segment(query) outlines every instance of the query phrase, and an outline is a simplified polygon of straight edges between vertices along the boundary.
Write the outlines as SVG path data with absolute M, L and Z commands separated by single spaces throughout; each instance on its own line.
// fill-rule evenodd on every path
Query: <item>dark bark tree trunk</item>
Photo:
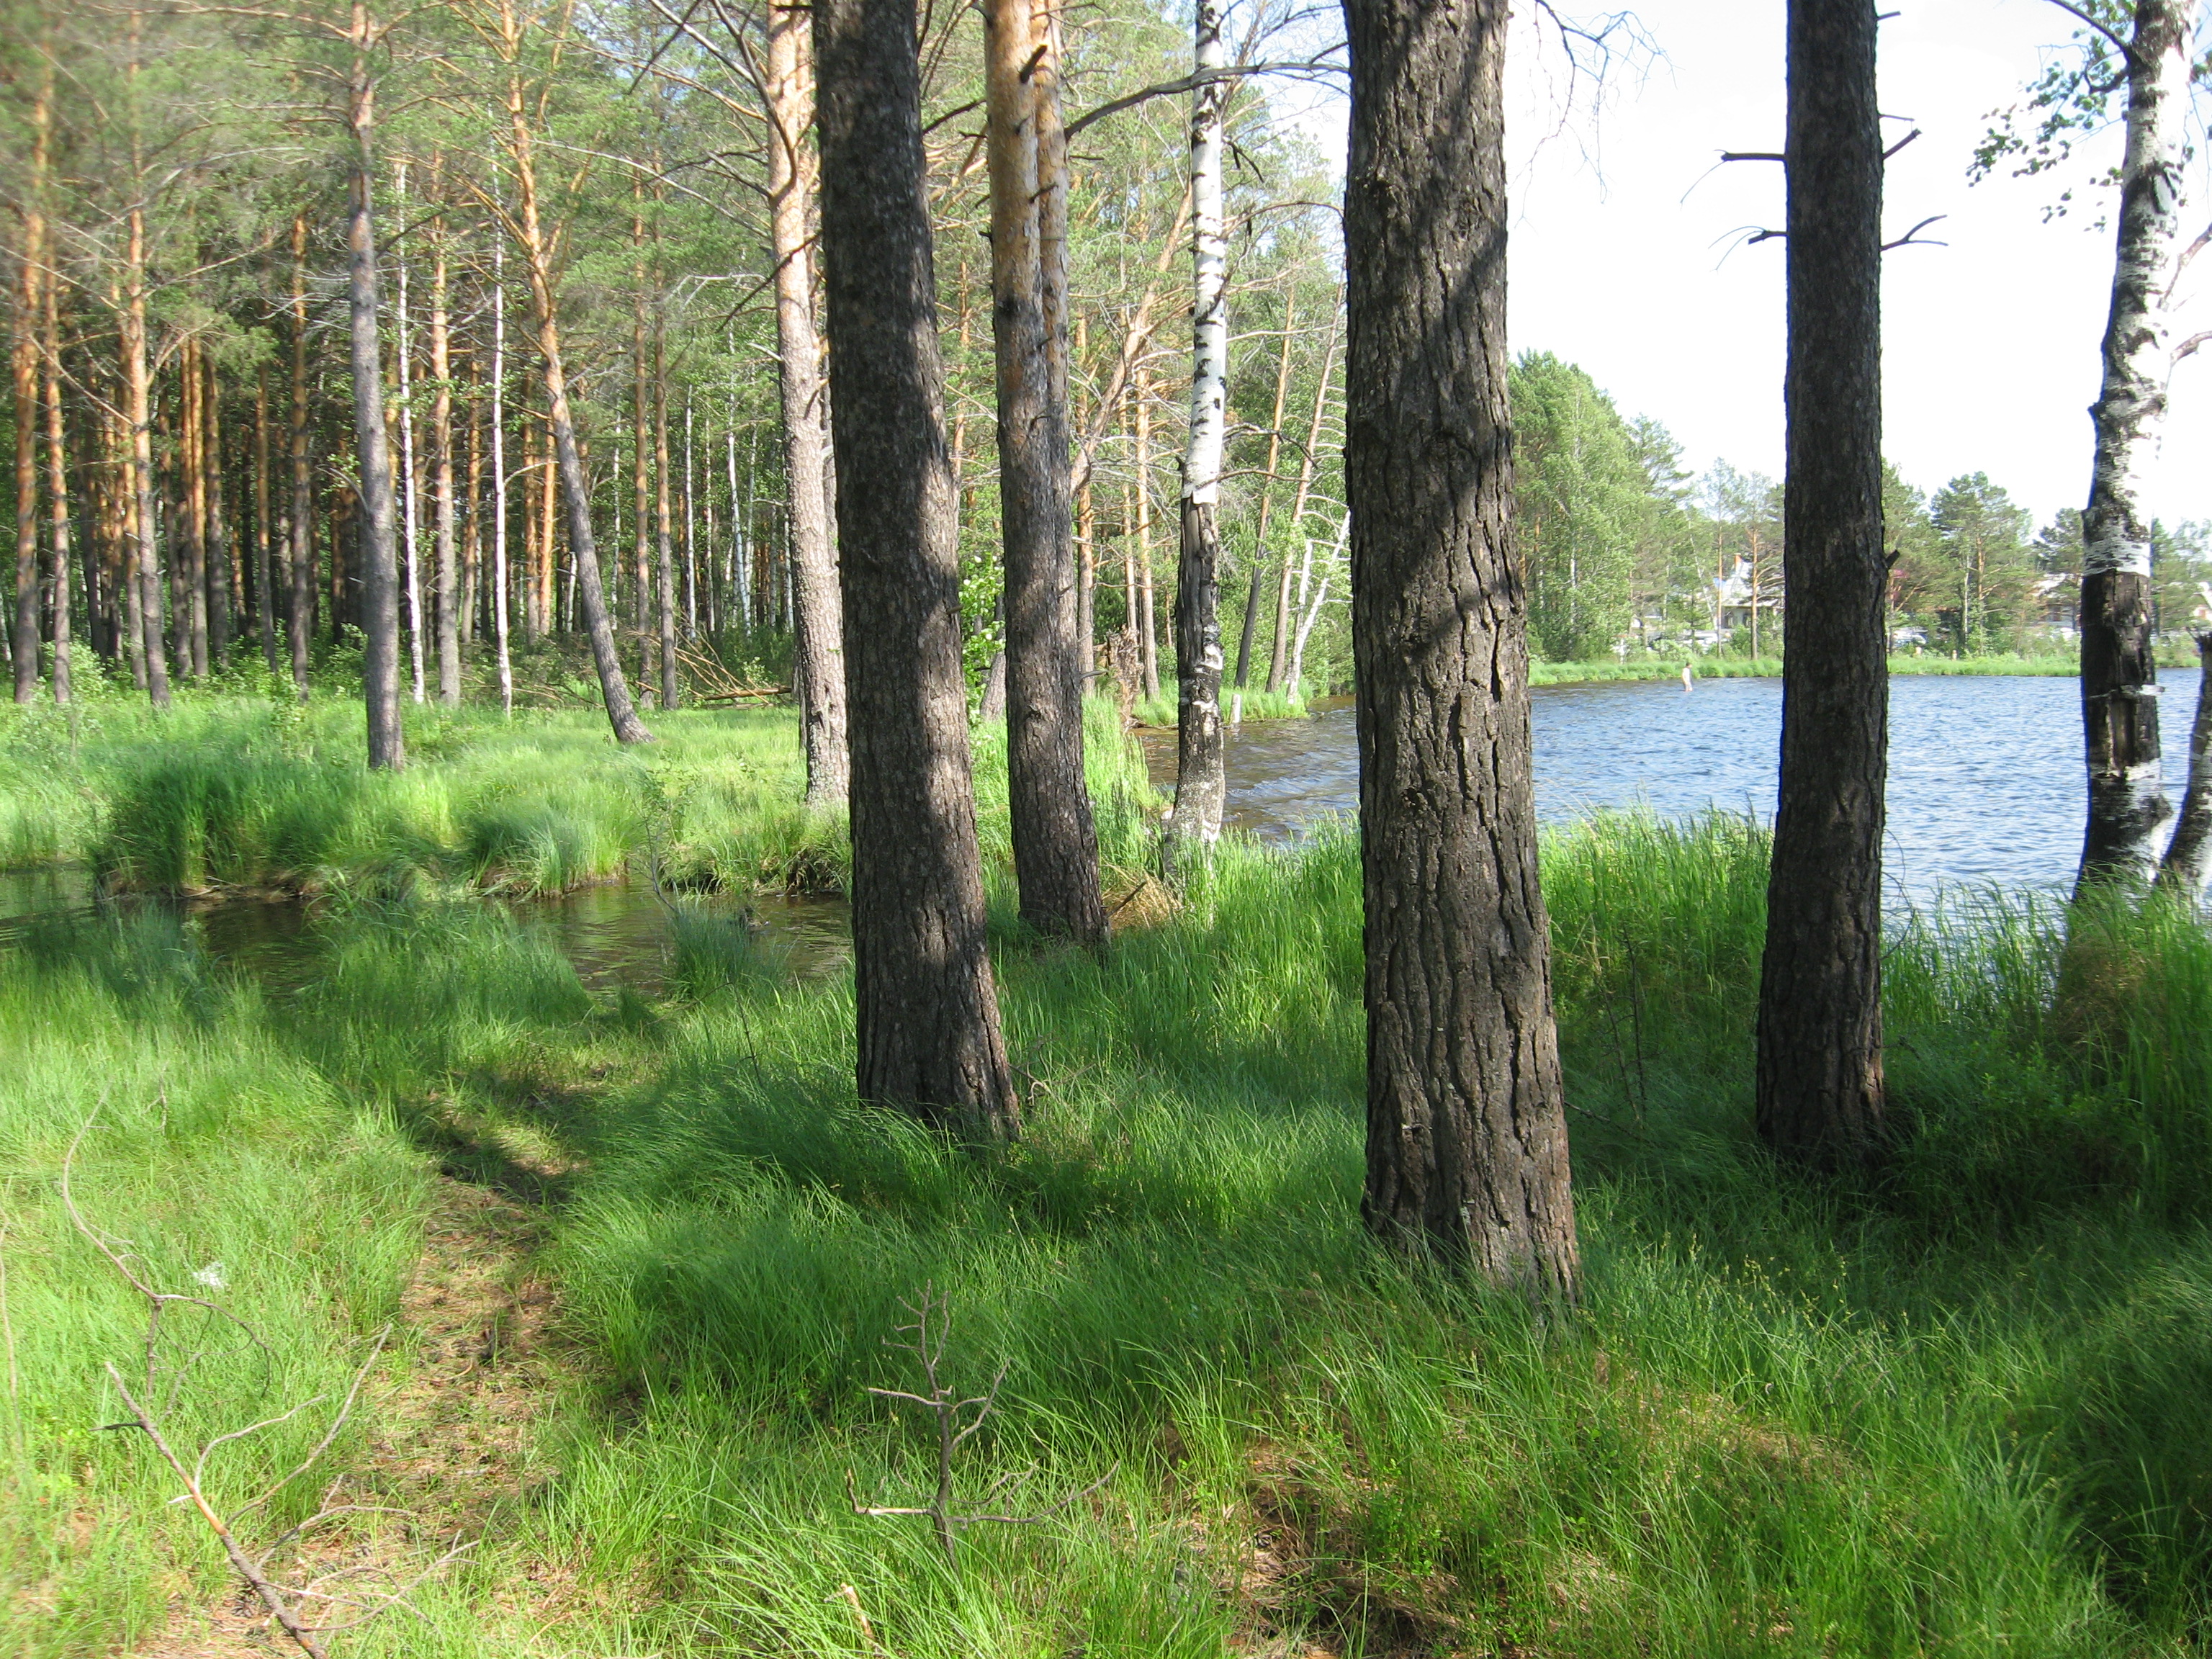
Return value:
M 2212 632 L 2195 636 L 2201 662 L 2197 705 L 2190 739 L 2188 781 L 2179 819 L 2155 878 L 2160 888 L 2181 894 L 2193 902 L 2203 896 L 2208 878 L 2212 876 Z
M 2166 382 L 2171 371 L 2166 301 L 2179 224 L 2194 6 L 2183 0 L 2136 0 L 2131 38 L 2116 258 L 2098 402 L 2091 409 L 2096 436 L 2092 487 L 2083 518 L 2084 564 L 2081 605 L 2081 680 L 2085 728 L 2088 812 L 2077 891 L 2103 882 L 2141 883 L 2149 878 L 2156 860 L 2156 832 L 2172 812 L 2163 790 L 2151 595 L 2151 517 L 2141 497 L 2166 407 Z
M 1096 832 L 1083 773 L 1081 683 L 1079 662 L 1064 394 L 1055 404 L 1051 329 L 1065 317 L 1047 315 L 1039 129 L 1060 125 L 1046 114 L 1050 47 L 1028 0 L 994 0 L 986 13 L 993 301 L 1005 611 L 1005 689 L 1011 824 L 1021 917 L 1036 930 L 1097 947 L 1106 938 L 1106 917 L 1098 881 Z
M 846 804 L 849 786 L 848 718 L 837 550 L 832 536 L 830 416 L 816 317 L 810 223 L 816 180 L 805 139 L 814 117 L 814 98 L 807 50 L 807 13 L 801 6 L 770 3 L 764 101 L 767 112 L 771 249 L 776 261 L 775 293 L 781 394 L 797 591 L 794 597 L 793 684 L 800 712 L 807 771 L 806 803 L 811 809 L 834 811 Z
M 988 955 L 961 664 L 956 489 L 946 444 L 914 10 L 904 0 L 817 0 L 812 10 L 823 167 L 822 244 L 825 260 L 848 696 L 852 721 L 851 816 L 859 1090 L 862 1100 L 911 1109 L 979 1143 L 1015 1135 L 1019 1117 Z
M 1788 24 L 1786 475 L 1784 494 L 1784 712 L 1781 763 L 1757 1029 L 1756 1111 L 1759 1133 L 1779 1157 L 1825 1170 L 1867 1163 L 1876 1154 L 1884 1109 L 1880 913 L 1887 707 L 1881 438 L 1880 305 L 1882 146 L 1876 95 L 1875 0 L 1791 0 Z
M 400 705 L 398 575 L 397 563 L 394 489 L 385 415 L 379 315 L 380 287 L 373 226 L 373 181 L 367 160 L 370 112 L 365 60 L 358 59 L 351 92 L 350 122 L 357 149 L 347 236 L 350 362 L 361 510 L 357 518 L 358 559 L 364 641 L 362 675 L 370 767 L 398 770 L 406 763 Z
M 1367 1225 L 1387 1240 L 1463 1266 L 1492 1284 L 1571 1301 L 1578 1292 L 1579 1266 L 1533 803 L 1523 568 L 1514 550 L 1505 311 L 1506 208 L 1502 77 L 1508 26 L 1507 0 L 1346 0 L 1352 81 L 1346 216 L 1350 313 L 1346 483 L 1352 511 L 1353 635 L 1358 676 L 1368 1030 Z

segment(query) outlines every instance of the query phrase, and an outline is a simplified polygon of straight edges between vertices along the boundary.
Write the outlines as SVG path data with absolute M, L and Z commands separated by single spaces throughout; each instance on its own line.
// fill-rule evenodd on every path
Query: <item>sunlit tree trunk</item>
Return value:
M 665 353 L 663 330 L 657 320 L 653 337 L 653 436 L 655 456 L 655 538 L 657 554 L 657 613 L 660 703 L 664 710 L 676 708 L 679 695 L 678 666 L 676 656 L 676 601 L 671 479 L 671 458 L 668 437 Z
M 71 526 L 60 363 L 62 340 L 58 313 L 58 282 L 50 278 L 42 284 L 43 391 L 50 524 L 52 643 L 51 687 L 56 704 L 68 704 L 73 698 L 70 599 Z
M 134 204 L 126 219 L 127 249 L 119 337 L 125 402 L 124 415 L 129 447 L 126 466 L 148 694 L 154 708 L 166 711 L 171 705 L 167 655 L 164 640 L 161 580 L 155 533 L 155 467 L 152 441 L 153 416 L 147 307 L 149 295 L 143 209 Z
M 40 523 L 38 507 L 39 326 L 45 262 L 42 202 L 46 123 L 41 119 L 36 128 L 34 175 L 27 193 L 15 301 L 11 362 L 14 401 L 15 510 L 15 594 L 9 644 L 15 702 L 27 705 L 38 698 L 40 665 Z
M 257 369 L 252 485 L 255 502 L 256 624 L 264 665 L 272 682 L 280 671 L 275 626 L 275 596 L 279 563 L 271 518 L 273 508 L 269 400 L 266 369 Z
M 518 234 L 533 304 L 538 349 L 546 387 L 552 448 L 568 514 L 571 556 L 575 563 L 577 599 L 592 648 L 611 728 L 617 741 L 627 744 L 653 740 L 637 714 L 621 664 L 607 607 L 590 516 L 589 489 L 577 444 L 561 345 L 552 252 L 540 222 L 532 137 L 519 65 L 522 51 L 521 23 L 511 0 L 501 0 L 500 11 L 506 59 L 511 69 L 507 91 L 511 155 L 518 191 L 513 228 Z
M 2135 884 L 2149 879 L 2157 856 L 2156 833 L 2171 813 L 2162 781 L 2151 599 L 2151 514 L 2142 499 L 2166 410 L 2170 360 L 2166 295 L 2179 228 L 2194 6 L 2186 0 L 2136 0 L 2128 61 L 2125 149 L 2121 169 L 2117 250 L 2099 398 L 2092 408 L 2095 440 L 2091 491 L 2083 517 L 2084 563 L 2080 613 L 2081 665 L 2089 808 L 2077 890 L 2109 879 Z
M 441 215 L 433 220 L 431 307 L 428 322 L 429 366 L 433 381 L 431 430 L 435 549 L 433 602 L 438 701 L 446 707 L 458 707 L 461 693 L 460 636 L 461 616 L 458 559 L 447 284 L 448 276 L 444 222 Z M 439 169 L 434 162 L 431 190 L 438 191 Z
M 233 548 L 225 490 L 220 379 L 216 362 L 204 352 L 201 362 L 204 386 L 200 403 L 204 432 L 198 448 L 206 514 L 205 543 L 208 573 L 206 592 L 209 660 L 218 672 L 228 659 L 234 629 Z
M 1490 1283 L 1569 1300 L 1578 1293 L 1579 1269 L 1533 799 L 1523 574 L 1514 553 L 1505 292 L 1506 207 L 1503 98 L 1507 0 L 1346 0 L 1352 101 L 1345 212 L 1350 325 L 1346 476 L 1352 519 L 1368 1041 L 1366 1224 L 1391 1243 L 1465 1266 Z
M 815 0 L 812 10 L 823 167 L 822 231 L 829 317 L 848 693 L 853 726 L 850 802 L 859 1096 L 865 1101 L 906 1108 L 979 1142 L 1012 1137 L 1020 1121 L 988 959 L 961 665 L 956 486 L 947 452 L 914 9 L 905 0 Z
M 289 443 L 290 486 L 288 631 L 291 670 L 296 696 L 304 702 L 309 696 L 309 665 L 316 597 L 307 340 L 307 303 L 306 284 L 307 221 L 303 216 L 295 217 L 292 231 L 293 283 L 290 297 L 291 362 Z
M 491 459 L 493 524 L 491 544 L 494 635 L 502 715 L 511 717 L 514 701 L 510 647 L 510 600 L 508 545 L 509 481 L 505 463 L 506 314 L 502 243 L 495 243 L 494 252 L 492 356 L 491 359 L 489 438 Z
M 1880 296 L 1883 149 L 1877 100 L 1875 0 L 1791 0 L 1788 15 L 1786 472 L 1783 543 L 1786 564 L 1782 751 L 1757 1027 L 1756 1121 L 1778 1156 L 1823 1169 L 1864 1164 L 1875 1154 L 1885 1106 L 1881 1017 L 1881 907 L 1887 698 L 1882 495 Z
M 1314 474 L 1315 459 L 1319 452 L 1328 397 L 1339 345 L 1340 319 L 1333 307 L 1329 333 L 1320 374 L 1290 520 L 1290 532 L 1310 550 L 1304 525 Z M 1296 696 L 1303 654 L 1293 649 L 1293 634 L 1297 623 L 1293 605 L 1293 577 L 1291 562 L 1285 555 L 1279 580 L 1273 640 L 1267 684 L 1269 692 L 1284 691 Z
M 1194 352 L 1188 437 L 1183 463 L 1180 551 L 1174 613 L 1178 675 L 1178 763 L 1175 806 L 1169 825 L 1173 843 L 1208 846 L 1218 837 L 1225 804 L 1225 761 L 1219 700 L 1223 659 L 1218 617 L 1219 538 L 1217 513 L 1226 429 L 1228 324 L 1226 301 L 1227 241 L 1223 197 L 1223 164 L 1228 83 L 1216 78 L 1194 89 L 1191 129 L 1191 180 L 1194 227 Z M 1195 64 L 1199 74 L 1218 73 L 1226 66 L 1222 0 L 1196 0 Z
M 840 602 L 838 553 L 831 533 L 830 411 L 816 318 L 809 222 L 816 182 L 805 137 L 815 117 L 805 8 L 770 2 L 765 85 L 771 252 L 776 263 L 775 288 L 780 382 L 795 585 L 793 686 L 800 711 L 807 772 L 806 802 L 811 809 L 834 809 L 845 802 L 849 787 L 847 679 Z

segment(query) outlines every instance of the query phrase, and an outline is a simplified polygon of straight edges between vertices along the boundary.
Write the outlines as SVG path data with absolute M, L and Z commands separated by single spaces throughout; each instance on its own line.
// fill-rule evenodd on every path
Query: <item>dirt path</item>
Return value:
M 533 1432 L 559 1386 L 567 1366 L 550 1329 L 557 1309 L 553 1289 L 533 1264 L 547 1229 L 544 1212 L 496 1189 L 441 1175 L 413 1280 L 404 1294 L 395 1353 L 369 1385 L 371 1441 L 331 1486 L 326 1503 L 376 1505 L 407 1512 L 407 1519 L 335 1533 L 314 1553 L 314 1565 L 325 1571 L 349 1565 L 403 1564 L 483 1535 L 495 1510 L 527 1497 L 554 1474 L 532 1461 Z M 273 1650 L 260 1604 L 241 1591 L 229 1589 L 214 1606 L 188 1605 L 181 1595 L 163 1632 L 133 1650 L 138 1659 L 259 1659 L 291 1648 L 281 1637 Z

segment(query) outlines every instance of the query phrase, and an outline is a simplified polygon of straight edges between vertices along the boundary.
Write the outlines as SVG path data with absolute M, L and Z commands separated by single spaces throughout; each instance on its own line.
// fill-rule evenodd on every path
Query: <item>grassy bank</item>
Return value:
M 349 888 L 314 922 L 303 990 L 267 996 L 209 960 L 191 928 L 151 916 L 33 934 L 0 956 L 0 1030 L 31 1082 L 0 1098 L 12 1364 L 6 1410 L 10 1651 L 93 1654 L 222 1598 L 221 1563 L 115 1419 L 98 1367 L 137 1354 L 129 1298 L 58 1213 L 52 1185 L 68 1137 L 104 1096 L 78 1189 L 170 1288 L 220 1260 L 234 1304 L 270 1328 L 280 1373 L 219 1369 L 191 1407 L 210 1430 L 330 1384 L 395 1307 L 434 1193 L 464 1182 L 531 1195 L 544 1238 L 528 1273 L 556 1298 L 565 1362 L 515 1468 L 431 1471 L 489 1488 L 481 1550 L 415 1598 L 422 1613 L 349 1638 L 355 1654 L 1061 1654 L 2142 1655 L 2196 1652 L 2212 1536 L 2212 1249 L 2200 1222 L 2212 1146 L 2212 940 L 2178 917 L 2110 918 L 2085 954 L 2112 991 L 2054 1005 L 2056 918 L 1996 901 L 1927 920 L 1892 943 L 1888 1017 L 1901 1139 L 1890 1172 L 1861 1192 L 1799 1184 L 1764 1163 L 1749 1134 L 1749 1050 L 1765 866 L 1757 834 L 1723 818 L 1681 830 L 1615 819 L 1551 839 L 1545 852 L 1589 1300 L 1571 1322 L 1541 1321 L 1378 1254 L 1361 1234 L 1358 859 L 1341 836 L 1295 854 L 1228 846 L 1164 923 L 1124 934 L 1107 963 L 1002 943 L 998 959 L 1012 1045 L 1032 1085 L 1030 1139 L 987 1166 L 852 1100 L 850 980 L 795 982 L 744 931 L 692 916 L 674 928 L 666 1000 L 586 993 L 545 939 L 483 907 Z M 931 1459 L 917 1414 L 867 1392 L 920 1381 L 888 1338 L 926 1288 L 951 1302 L 950 1380 L 977 1393 L 1005 1366 L 1000 1409 L 960 1455 L 961 1490 L 1031 1512 L 1099 1484 L 1044 1525 L 973 1528 L 951 1571 L 918 1519 L 856 1516 L 849 1502 L 914 1503 Z M 403 1323 L 393 1370 L 337 1462 L 385 1469 L 407 1379 L 441 1362 Z M 428 1503 L 421 1470 L 380 1488 L 404 1508 Z
M 362 763 L 359 708 L 219 696 L 189 698 L 163 718 L 115 701 L 70 718 L 48 709 L 0 714 L 0 869 L 59 860 L 88 863 L 111 890 L 322 891 L 344 887 L 389 890 L 416 882 L 520 893 L 553 892 L 658 868 L 673 885 L 813 890 L 842 889 L 847 861 L 842 823 L 806 815 L 798 805 L 804 766 L 787 710 L 685 711 L 654 716 L 655 744 L 623 751 L 610 741 L 603 718 L 587 711 L 538 713 L 508 722 L 484 710 L 406 709 L 410 766 L 399 775 L 373 773 Z M 1109 861 L 1140 858 L 1146 785 L 1120 740 L 1111 705 L 1091 705 L 1089 776 Z M 976 788 L 987 856 L 1006 849 L 1003 732 L 985 729 L 975 734 Z

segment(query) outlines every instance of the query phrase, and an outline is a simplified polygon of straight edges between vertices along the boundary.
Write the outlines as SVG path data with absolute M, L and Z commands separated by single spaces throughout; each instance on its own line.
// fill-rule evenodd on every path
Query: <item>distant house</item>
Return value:
M 2031 584 L 2030 593 L 2039 623 L 2058 630 L 2064 637 L 2072 637 L 2079 625 L 2080 580 L 2073 573 L 2059 573 L 2039 577 Z

